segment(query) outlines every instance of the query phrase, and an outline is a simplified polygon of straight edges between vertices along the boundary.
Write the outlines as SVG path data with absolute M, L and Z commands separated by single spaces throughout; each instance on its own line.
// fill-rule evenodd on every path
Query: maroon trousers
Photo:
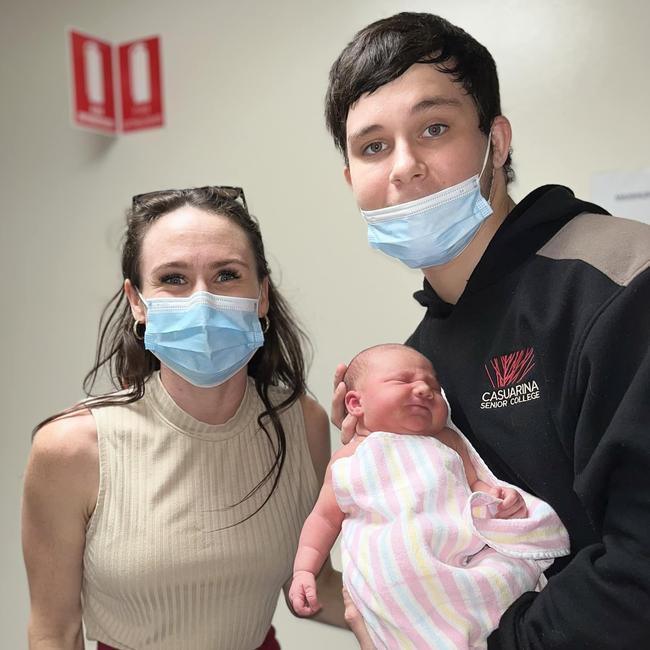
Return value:
M 275 636 L 275 631 L 272 625 L 263 643 L 257 650 L 281 650 L 280 646 Z M 97 642 L 97 650 L 115 650 L 115 649 L 101 642 Z

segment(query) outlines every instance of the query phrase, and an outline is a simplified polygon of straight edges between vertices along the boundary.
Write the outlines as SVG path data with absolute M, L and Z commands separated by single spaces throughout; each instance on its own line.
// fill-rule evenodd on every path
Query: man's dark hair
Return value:
M 370 93 L 400 76 L 415 63 L 430 63 L 443 73 L 450 74 L 473 99 L 477 108 L 480 130 L 487 135 L 495 117 L 501 114 L 499 85 L 495 62 L 488 50 L 463 30 L 438 16 L 426 13 L 404 12 L 375 22 L 360 30 L 342 52 L 331 68 L 325 103 L 325 114 L 327 126 L 338 148 L 347 160 L 346 139 L 346 121 L 350 107 L 365 93 Z M 504 165 L 507 182 L 514 180 L 510 153 Z

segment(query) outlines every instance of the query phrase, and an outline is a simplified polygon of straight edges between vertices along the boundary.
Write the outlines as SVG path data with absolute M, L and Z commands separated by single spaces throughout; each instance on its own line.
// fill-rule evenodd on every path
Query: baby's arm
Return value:
M 341 529 L 344 516 L 338 505 L 332 484 L 331 467 L 334 461 L 353 452 L 356 445 L 350 443 L 333 454 L 327 469 L 322 488 L 314 508 L 304 523 L 294 564 L 293 579 L 288 595 L 295 613 L 300 616 L 311 616 L 321 608 L 317 598 L 316 585 L 316 576 L 328 557 Z
M 466 446 L 458 434 L 451 429 L 445 428 L 438 438 L 457 452 L 461 457 L 470 489 L 474 492 L 485 492 L 502 500 L 498 507 L 496 517 L 504 519 L 515 518 L 525 518 L 528 513 L 523 497 L 516 489 L 490 485 L 479 479 Z

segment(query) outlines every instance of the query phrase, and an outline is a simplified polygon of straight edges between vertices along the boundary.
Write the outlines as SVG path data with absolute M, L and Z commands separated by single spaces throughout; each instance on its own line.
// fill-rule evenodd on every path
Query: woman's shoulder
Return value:
M 317 426 L 321 431 L 325 429 L 329 432 L 329 419 L 325 410 L 318 401 L 306 394 L 302 394 L 299 399 L 306 425 L 307 424 Z
M 35 434 L 29 456 L 27 475 L 28 487 L 37 490 L 49 490 L 52 499 L 72 499 L 83 506 L 87 512 L 92 511 L 97 493 L 99 478 L 99 460 L 97 436 L 97 430 L 93 416 L 87 408 L 60 416 L 43 425 Z
M 304 423 L 304 434 L 307 444 L 308 450 L 318 479 L 321 483 L 331 454 L 329 419 L 325 410 L 315 399 L 303 393 L 287 408 L 279 413 L 290 419 L 285 420 L 285 428 L 288 423 L 293 423 L 292 432 L 302 434 L 302 423 Z M 278 405 L 288 399 L 291 393 L 288 388 L 281 386 L 269 386 L 269 397 L 272 404 Z
M 314 399 L 304 393 L 300 398 L 300 404 L 302 408 L 305 425 L 305 431 L 310 454 L 318 480 L 322 483 L 331 454 L 331 449 L 329 419 L 327 414 L 323 407 Z
M 36 431 L 32 446 L 32 451 L 50 458 L 71 461 L 89 456 L 97 455 L 97 429 L 94 418 L 89 409 L 83 408 L 73 412 L 61 415 L 48 422 Z

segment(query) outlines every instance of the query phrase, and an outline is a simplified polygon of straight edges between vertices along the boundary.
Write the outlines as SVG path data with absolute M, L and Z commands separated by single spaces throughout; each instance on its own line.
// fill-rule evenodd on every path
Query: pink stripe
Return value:
M 400 644 L 390 628 L 383 624 L 382 618 L 375 616 L 375 620 L 377 620 L 379 624 L 379 630 L 370 629 L 380 638 L 375 641 L 379 640 L 389 647 L 394 648 L 399 648 Z M 369 609 L 365 605 L 372 601 L 365 598 L 360 594 L 358 595 L 352 590 L 348 589 L 353 601 L 362 614 Z M 368 584 L 368 589 L 370 588 Z
M 457 571 L 465 571 L 465 569 L 455 569 L 451 568 L 446 572 L 442 572 L 440 576 L 444 590 L 453 604 L 454 609 L 463 613 L 461 614 L 468 622 L 468 631 L 472 629 L 481 629 L 481 624 L 479 619 L 474 616 L 472 611 L 474 607 L 468 607 L 466 604 L 466 598 L 456 582 L 454 578 Z M 480 606 L 480 603 L 472 603 L 472 605 Z M 466 644 L 469 639 L 463 639 Z
M 394 626 L 403 631 L 406 631 L 412 628 L 412 622 L 407 612 L 404 611 L 399 604 L 393 597 L 391 590 L 392 586 L 386 576 L 384 570 L 384 565 L 381 559 L 381 547 L 376 544 L 376 536 L 372 536 L 370 552 L 371 566 L 371 575 L 379 577 L 379 583 L 388 587 L 381 590 L 377 584 L 377 595 L 385 604 L 386 610 L 392 617 Z M 386 629 L 386 625 L 382 625 L 382 628 Z
M 492 604 L 499 602 L 498 595 L 492 588 L 490 582 L 481 570 L 473 572 L 474 582 L 480 593 L 483 603 L 482 612 L 488 615 L 489 623 L 491 628 L 497 627 L 501 613 L 498 608 L 494 607 Z
M 379 445 L 373 444 L 370 449 L 374 465 L 372 469 L 376 478 L 376 483 L 381 491 L 381 495 L 388 507 L 393 518 L 398 517 L 402 510 L 402 508 L 392 484 L 391 475 L 388 465 L 387 456 L 391 451 Z M 369 455 L 366 454 L 367 459 L 370 461 Z M 387 485 L 389 489 L 386 489 Z
M 459 534 L 458 526 L 447 526 L 444 542 L 435 545 L 439 550 L 435 555 L 444 560 L 450 557 L 457 549 Z M 449 505 L 447 502 L 449 486 L 448 472 L 439 472 L 439 486 L 437 492 L 436 508 L 435 513 L 444 513 L 448 511 Z M 440 459 L 432 458 L 432 467 L 439 468 L 441 463 Z M 451 493 L 455 498 L 457 490 L 452 490 Z M 440 450 L 434 449 L 432 453 L 439 454 Z M 429 456 L 434 455 L 430 452 Z M 456 502 L 454 505 L 458 507 Z
M 404 584 L 415 598 L 422 606 L 428 616 L 440 633 L 448 638 L 460 648 L 465 642 L 465 635 L 450 624 L 438 611 L 431 601 L 430 596 L 422 586 L 421 582 L 422 578 L 410 558 L 410 549 L 403 530 L 395 526 L 391 531 L 391 544 L 395 559 L 401 573 L 405 580 Z M 432 639 L 426 640 L 418 633 L 411 620 L 409 626 L 404 630 L 416 646 L 425 650 L 431 647 Z M 431 568 L 431 577 L 436 579 L 435 564 L 435 558 Z
M 364 520 L 369 521 L 372 513 L 368 511 L 366 507 L 367 499 L 366 492 L 361 464 L 356 458 L 355 461 L 350 462 L 347 467 L 348 469 L 349 493 L 353 502 L 354 501 L 361 510 L 354 516 L 358 517 L 361 516 Z
M 394 558 L 407 587 L 412 595 L 421 605 L 441 634 L 448 637 L 456 644 L 465 642 L 464 635 L 439 615 L 436 608 L 432 606 L 430 596 L 421 584 L 422 577 L 411 559 L 412 551 L 408 543 L 407 532 L 395 525 L 391 530 L 391 544 Z M 411 501 L 415 504 L 415 495 L 425 493 L 424 488 L 430 483 L 422 478 L 421 472 L 423 459 L 419 457 L 416 463 L 411 450 L 415 452 L 419 451 L 421 440 L 417 441 L 414 450 L 409 439 L 394 445 L 393 449 L 398 457 L 403 475 L 408 477 L 407 485 L 412 488 Z M 414 630 L 407 636 L 419 647 L 428 649 L 431 645 L 431 640 L 425 641 L 412 627 L 405 631 Z M 418 523 L 430 532 L 433 527 L 428 517 L 418 516 Z M 437 448 L 428 446 L 428 457 L 438 454 Z M 435 471 L 434 467 L 439 466 L 439 459 L 432 459 L 430 470 Z M 424 548 L 423 552 L 428 556 L 432 555 L 430 548 Z M 434 564 L 438 561 L 432 557 L 431 571 L 434 572 Z M 425 504 L 416 504 L 422 508 Z

